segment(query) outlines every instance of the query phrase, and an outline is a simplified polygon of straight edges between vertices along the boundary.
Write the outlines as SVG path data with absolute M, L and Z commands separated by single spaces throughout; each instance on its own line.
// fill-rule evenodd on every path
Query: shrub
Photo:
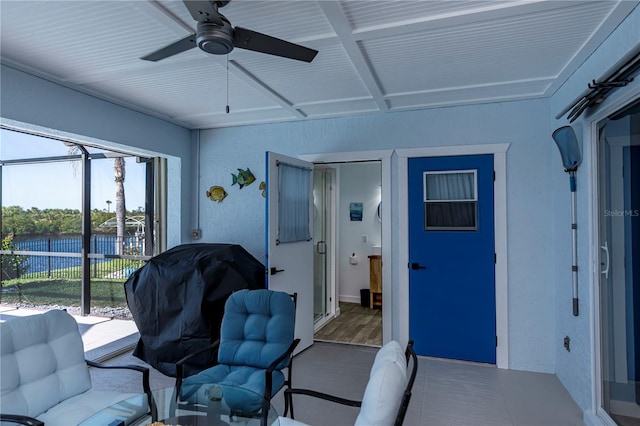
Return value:
M 27 258 L 26 256 L 11 254 L 5 254 L 0 256 L 1 276 L 3 281 L 11 279 L 18 278 L 26 272 L 28 268 L 25 264 Z M 2 239 L 2 250 L 7 251 L 12 251 L 17 249 L 13 241 L 14 237 L 14 233 L 10 233 Z

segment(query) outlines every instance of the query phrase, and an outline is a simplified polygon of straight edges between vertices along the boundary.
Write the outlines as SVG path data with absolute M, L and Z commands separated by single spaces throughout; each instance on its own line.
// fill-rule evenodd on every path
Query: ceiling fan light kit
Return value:
M 224 17 L 222 26 L 209 22 L 198 22 L 197 27 L 197 31 L 196 42 L 199 48 L 207 53 L 221 55 L 226 54 L 232 51 L 234 47 L 233 40 L 233 30 L 229 21 Z

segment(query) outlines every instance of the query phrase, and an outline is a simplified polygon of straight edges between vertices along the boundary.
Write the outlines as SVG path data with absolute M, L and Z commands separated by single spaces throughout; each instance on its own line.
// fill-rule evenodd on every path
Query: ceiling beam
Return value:
M 306 118 L 306 115 L 302 111 L 298 109 L 290 102 L 240 65 L 237 62 L 230 60 L 228 64 L 229 65 L 229 69 L 233 71 L 233 75 L 241 80 L 289 112 L 297 118 Z
M 338 36 L 338 39 L 365 86 L 368 90 L 380 111 L 388 111 L 389 107 L 386 101 L 379 82 L 372 71 L 368 61 L 359 47 L 357 42 L 352 32 L 351 27 L 338 2 L 320 1 L 318 3 L 325 14 L 329 22 Z
M 165 25 L 168 29 L 173 31 L 178 36 L 184 36 L 195 33 L 195 26 L 188 23 L 176 15 L 156 0 L 149 0 L 145 1 L 136 1 L 132 2 L 132 5 L 145 13 L 159 22 Z

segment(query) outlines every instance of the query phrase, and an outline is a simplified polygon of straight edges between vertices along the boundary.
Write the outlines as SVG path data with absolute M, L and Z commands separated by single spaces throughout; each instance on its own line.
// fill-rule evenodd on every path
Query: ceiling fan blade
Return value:
M 155 62 L 160 60 L 182 52 L 188 50 L 197 46 L 196 41 L 196 34 L 192 34 L 178 41 L 152 53 L 141 58 L 141 59 Z
M 193 18 L 195 20 L 199 22 L 211 22 L 218 25 L 223 25 L 223 22 L 217 9 L 217 6 L 212 1 L 204 0 L 183 0 L 183 1 Z
M 233 41 L 234 47 L 245 49 L 278 56 L 307 62 L 311 62 L 319 51 L 296 44 L 292 43 L 270 36 L 247 29 L 239 27 L 235 27 Z

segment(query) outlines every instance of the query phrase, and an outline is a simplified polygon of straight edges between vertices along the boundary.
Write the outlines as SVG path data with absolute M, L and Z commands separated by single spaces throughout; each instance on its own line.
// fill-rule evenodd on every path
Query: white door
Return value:
M 266 207 L 266 216 L 267 236 L 266 247 L 267 287 L 272 290 L 282 291 L 292 294 L 297 292 L 296 325 L 296 338 L 302 339 L 295 352 L 296 354 L 313 344 L 314 306 L 313 302 L 314 290 L 314 268 L 313 257 L 314 243 L 310 236 L 308 240 L 280 243 L 278 210 L 281 198 L 287 194 L 280 194 L 279 185 L 279 165 L 283 163 L 292 166 L 312 170 L 314 164 L 271 152 L 266 152 L 266 182 L 267 186 Z M 313 179 L 310 177 L 308 193 L 308 212 L 309 236 L 313 231 Z

